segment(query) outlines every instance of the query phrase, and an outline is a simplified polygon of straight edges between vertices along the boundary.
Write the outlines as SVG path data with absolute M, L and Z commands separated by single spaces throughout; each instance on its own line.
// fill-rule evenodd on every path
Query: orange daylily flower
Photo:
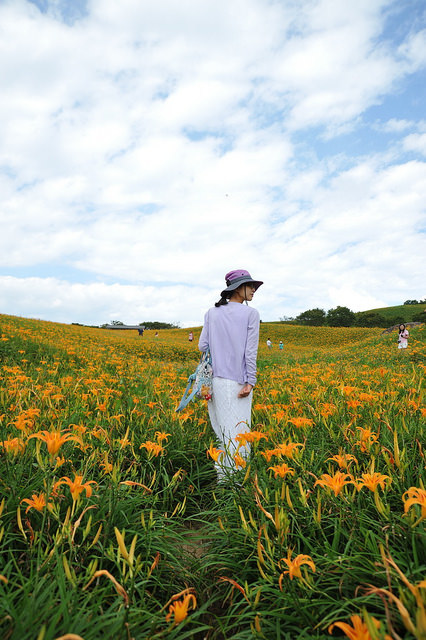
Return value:
M 34 425 L 34 418 L 40 416 L 40 409 L 36 408 L 30 408 L 21 412 L 13 422 L 17 429 L 24 432 L 30 430 Z
M 357 387 L 355 387 L 347 385 L 342 385 L 341 390 L 342 388 L 342 393 L 347 396 L 357 390 Z
M 300 428 L 309 427 L 313 425 L 314 421 L 311 419 L 304 417 L 297 417 L 289 419 L 289 423 L 292 423 L 295 427 Z
M 69 477 L 65 476 L 55 483 L 54 490 L 59 486 L 65 484 L 69 486 L 73 501 L 75 502 L 79 497 L 81 493 L 85 490 L 86 492 L 86 497 L 90 497 L 92 494 L 92 487 L 89 485 L 97 485 L 96 481 L 87 481 L 86 483 L 82 483 L 83 477 L 82 475 L 74 474 L 74 480 L 71 480 Z
M 321 403 L 321 407 L 322 407 L 319 412 L 321 416 L 325 418 L 330 416 L 334 414 L 336 410 L 336 405 L 335 405 L 331 403 Z
M 286 412 L 283 410 L 279 410 L 272 414 L 273 417 L 278 421 L 280 421 L 284 419 L 286 415 Z
M 353 478 L 348 474 L 337 471 L 333 476 L 326 474 L 322 474 L 321 478 L 315 482 L 314 486 L 319 485 L 326 488 L 330 488 L 334 493 L 335 496 L 339 495 L 345 485 L 349 484 L 353 484 Z M 351 478 L 348 481 L 347 478 Z
M 422 488 L 411 487 L 403 494 L 402 498 L 404 502 L 404 513 L 407 513 L 408 511 L 413 505 L 418 504 L 421 508 L 421 520 L 426 519 L 426 490 Z
M 56 455 L 63 444 L 70 441 L 75 442 L 82 444 L 80 438 L 68 432 L 55 431 L 51 432 L 46 430 L 39 432 L 35 433 L 29 436 L 28 439 L 36 438 L 42 440 L 47 443 L 47 448 L 49 453 L 52 457 Z
M 352 408 L 354 409 L 362 405 L 362 404 L 363 403 L 358 400 L 354 399 L 352 400 L 348 400 L 346 403 L 348 408 Z
M 72 461 L 68 460 L 63 456 L 57 456 L 56 459 L 56 468 L 58 468 L 67 462 L 71 462 Z
M 340 453 L 342 454 L 337 454 L 327 459 L 328 462 L 328 460 L 337 462 L 337 463 L 341 469 L 346 469 L 350 467 L 351 461 L 358 465 L 358 461 L 356 457 L 350 454 L 345 454 Z
M 101 427 L 97 427 L 97 428 L 92 430 L 91 434 L 98 439 L 104 438 L 108 445 L 110 444 L 110 439 L 106 431 Z
M 273 456 L 278 456 L 278 449 L 268 449 L 259 453 L 267 460 L 268 464 Z
M 24 441 L 17 437 L 0 442 L 0 446 L 4 448 L 6 452 L 10 452 L 15 456 L 24 451 L 25 445 Z
M 164 440 L 166 440 L 172 435 L 169 433 L 159 431 L 155 431 L 155 436 L 158 442 L 160 443 Z
M 377 400 L 376 396 L 370 393 L 362 392 L 360 393 L 359 394 L 359 400 L 361 400 L 363 402 L 372 402 Z
M 362 452 L 368 451 L 372 444 L 377 441 L 379 436 L 370 429 L 369 428 L 357 427 L 360 432 L 360 440 L 356 443 L 360 448 Z
M 341 629 L 350 640 L 373 640 L 366 624 L 359 615 L 354 615 L 350 617 L 352 626 L 344 622 L 337 622 L 332 624 L 328 629 L 330 635 L 335 627 Z M 371 619 L 377 630 L 382 624 L 372 616 Z M 385 640 L 391 640 L 390 635 L 385 635 Z
M 166 616 L 166 621 L 169 621 L 173 614 L 174 620 L 173 625 L 177 625 L 187 618 L 189 608 L 196 609 L 197 603 L 195 596 L 191 593 L 184 595 L 182 600 L 175 600 L 169 607 L 169 612 Z
M 21 500 L 21 503 L 26 503 L 29 505 L 24 513 L 26 513 L 33 508 L 40 512 L 47 506 L 50 510 L 53 507 L 53 503 L 50 501 L 46 502 L 46 498 L 45 493 L 40 493 L 39 495 L 35 494 L 32 494 L 31 499 L 25 499 Z
M 208 457 L 212 458 L 216 463 L 219 459 L 219 458 L 223 456 L 224 452 L 223 450 L 218 449 L 213 446 L 213 444 L 210 444 L 210 446 L 206 453 Z
M 289 443 L 283 443 L 278 445 L 275 450 L 278 456 L 284 456 L 293 459 L 294 455 L 297 451 L 298 447 L 304 447 L 304 443 L 287 442 Z
M 126 416 L 123 414 L 118 414 L 110 416 L 110 420 L 117 420 L 121 425 L 121 420 Z
M 146 441 L 140 445 L 140 449 L 144 448 L 147 450 L 149 457 L 157 456 L 164 451 L 164 447 L 160 444 L 155 442 L 150 441 Z
M 312 559 L 309 555 L 301 554 L 297 555 L 293 560 L 291 559 L 292 553 L 292 549 L 288 549 L 286 558 L 281 558 L 278 564 L 283 562 L 287 565 L 288 569 L 283 572 L 280 576 L 279 581 L 279 586 L 282 591 L 282 584 L 283 576 L 288 574 L 290 579 L 291 581 L 294 577 L 303 579 L 301 572 L 301 567 L 305 565 L 309 566 L 313 572 L 317 571 L 315 565 Z
M 108 474 L 112 472 L 113 468 L 113 464 L 110 462 L 109 462 L 107 454 L 106 453 L 104 460 L 104 462 L 99 465 L 99 466 L 103 468 L 104 474 Z
M 73 428 L 73 431 L 75 431 L 82 435 L 87 431 L 87 427 L 85 425 L 79 424 L 70 424 L 69 426 Z
M 235 439 L 241 446 L 245 446 L 248 442 L 249 443 L 259 442 L 263 438 L 268 440 L 268 436 L 260 431 L 250 431 L 252 432 L 241 433 L 236 436 Z
M 376 491 L 379 485 L 383 490 L 385 487 L 387 479 L 389 485 L 393 480 L 387 475 L 381 474 L 377 472 L 372 473 L 363 473 L 361 479 L 356 479 L 356 484 L 358 491 L 364 486 L 372 491 Z
M 122 448 L 133 445 L 132 444 L 132 441 L 128 439 L 127 434 L 127 432 L 124 437 L 120 439 L 117 439 L 116 441 Z
M 235 453 L 234 458 L 236 469 L 240 468 L 245 468 L 247 463 L 246 464 L 246 460 L 240 455 Z
M 286 463 L 282 463 L 282 464 L 269 467 L 268 470 L 272 470 L 274 473 L 276 479 L 279 475 L 279 477 L 284 478 L 287 474 L 294 475 L 295 472 L 294 469 L 289 467 Z

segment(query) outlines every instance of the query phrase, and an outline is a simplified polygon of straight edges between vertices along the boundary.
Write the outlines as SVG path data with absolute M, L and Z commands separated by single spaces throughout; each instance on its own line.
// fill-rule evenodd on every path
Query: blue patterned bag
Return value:
M 210 400 L 212 396 L 212 381 L 213 375 L 211 355 L 209 350 L 208 350 L 202 354 L 200 362 L 193 374 L 190 375 L 188 379 L 188 383 L 182 398 L 178 406 L 175 411 L 178 412 L 185 408 L 189 402 L 195 399 L 203 399 Z

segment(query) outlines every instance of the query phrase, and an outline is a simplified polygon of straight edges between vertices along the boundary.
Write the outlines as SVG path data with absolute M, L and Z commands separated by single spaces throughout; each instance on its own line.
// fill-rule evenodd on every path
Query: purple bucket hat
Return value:
M 228 298 L 237 288 L 243 284 L 249 284 L 253 286 L 257 290 L 263 283 L 263 281 L 259 281 L 253 280 L 249 272 L 243 269 L 239 269 L 228 272 L 225 277 L 227 288 L 221 292 L 221 298 Z

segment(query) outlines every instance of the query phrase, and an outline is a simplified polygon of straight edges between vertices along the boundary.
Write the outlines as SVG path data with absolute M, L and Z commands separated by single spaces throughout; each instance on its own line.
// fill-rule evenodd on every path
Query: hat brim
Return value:
M 257 290 L 263 283 L 263 281 L 257 281 L 252 279 L 248 277 L 242 276 L 244 277 L 237 278 L 225 289 L 221 293 L 221 297 L 224 298 L 230 297 L 229 294 L 230 294 L 241 286 L 245 284 L 249 284 Z

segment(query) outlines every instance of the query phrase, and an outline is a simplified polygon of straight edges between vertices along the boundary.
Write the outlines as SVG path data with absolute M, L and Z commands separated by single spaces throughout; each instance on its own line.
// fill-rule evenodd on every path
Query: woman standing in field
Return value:
M 407 329 L 405 324 L 400 324 L 399 326 L 398 347 L 399 349 L 403 349 L 407 348 L 408 344 L 408 341 L 409 333 Z
M 258 311 L 245 305 L 252 299 L 255 292 L 264 282 L 253 280 L 247 270 L 239 269 L 227 273 L 225 277 L 226 287 L 221 293 L 221 299 L 205 313 L 204 324 L 199 341 L 199 349 L 203 352 L 210 348 L 213 372 L 213 387 L 212 398 L 208 403 L 209 417 L 215 434 L 224 450 L 220 463 L 215 462 L 219 477 L 223 476 L 225 471 L 235 469 L 235 461 L 233 457 L 237 448 L 236 435 L 250 431 L 251 417 L 252 390 L 256 383 L 256 363 L 260 320 Z M 249 450 L 247 445 L 237 452 L 243 457 L 247 457 Z

